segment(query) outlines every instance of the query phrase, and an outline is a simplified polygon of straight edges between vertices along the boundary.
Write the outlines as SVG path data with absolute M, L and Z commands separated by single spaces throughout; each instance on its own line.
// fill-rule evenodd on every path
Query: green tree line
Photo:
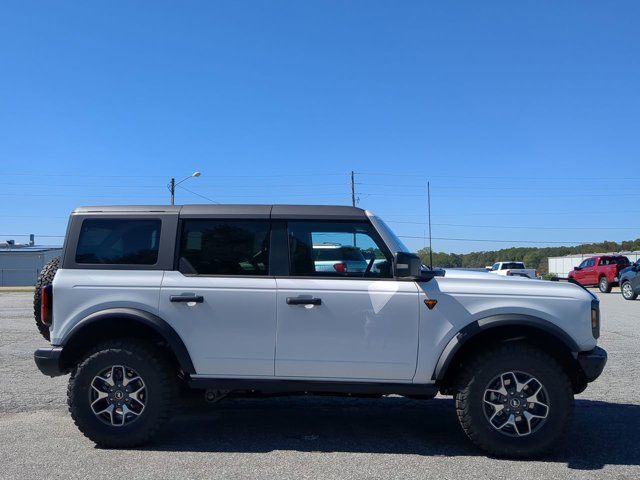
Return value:
M 499 261 L 523 261 L 528 268 L 534 268 L 541 274 L 548 274 L 548 258 L 573 254 L 589 254 L 607 252 L 629 251 L 640 250 L 640 239 L 619 243 L 607 241 L 599 243 L 583 244 L 571 247 L 515 247 L 498 250 L 473 252 L 464 254 L 433 252 L 433 267 L 452 268 L 458 267 L 465 268 L 482 268 Z M 429 265 L 429 248 L 423 248 L 417 252 L 425 265 Z

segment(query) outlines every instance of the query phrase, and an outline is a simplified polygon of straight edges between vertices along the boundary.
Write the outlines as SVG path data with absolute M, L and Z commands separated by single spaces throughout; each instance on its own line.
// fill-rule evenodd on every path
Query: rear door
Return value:
M 411 380 L 415 374 L 418 345 L 419 300 L 417 284 L 411 281 L 396 281 L 391 274 L 391 255 L 368 222 L 303 222 L 289 221 L 288 226 L 288 241 L 290 264 L 290 276 L 277 277 L 277 314 L 278 320 L 275 371 L 277 376 L 292 378 L 371 380 Z M 361 250 L 365 258 L 369 258 L 364 272 L 360 267 L 352 271 L 340 269 L 329 271 L 316 267 L 313 256 L 313 245 L 338 245 Z
M 197 374 L 228 376 L 273 376 L 276 323 L 276 282 L 269 274 L 270 238 L 270 224 L 268 218 L 235 220 L 210 218 L 186 218 L 181 220 L 177 254 L 177 270 L 165 272 L 160 295 L 160 313 L 176 330 L 183 339 L 190 352 Z

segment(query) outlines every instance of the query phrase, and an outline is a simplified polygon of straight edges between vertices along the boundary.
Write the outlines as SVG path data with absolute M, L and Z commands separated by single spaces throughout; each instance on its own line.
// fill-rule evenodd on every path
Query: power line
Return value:
M 611 211 L 588 211 L 563 212 L 550 212 L 546 211 L 532 212 L 515 212 L 511 213 L 507 212 L 492 212 L 460 213 L 433 214 L 434 217 L 471 216 L 477 217 L 486 216 L 526 216 L 549 215 L 611 215 Z M 383 213 L 378 215 L 386 218 L 395 217 L 417 217 L 424 218 L 425 214 L 407 214 L 401 213 L 385 214 Z M 616 211 L 616 213 L 623 214 L 640 214 L 640 211 Z M 391 223 L 392 222 L 386 219 L 387 223 Z
M 193 191 L 181 185 L 179 185 L 177 186 L 188 192 L 192 194 L 207 200 L 214 204 L 218 204 L 220 203 L 210 198 Z
M 479 239 L 461 238 L 439 237 L 433 237 L 433 239 L 441 240 L 454 241 L 483 242 L 513 243 L 542 244 L 578 244 L 593 243 L 595 242 L 579 241 L 542 241 L 520 240 L 491 239 Z M 417 236 L 397 235 L 401 238 L 416 239 L 424 240 L 424 236 Z
M 545 241 L 523 240 L 492 239 L 464 238 L 441 237 L 433 237 L 433 239 L 439 240 L 458 241 L 481 242 L 517 243 L 540 244 L 572 244 L 595 243 L 591 241 Z M 64 238 L 65 235 L 34 234 L 36 237 L 45 238 Z M 0 234 L 0 237 L 27 237 L 32 234 Z M 424 236 L 397 235 L 401 238 L 416 239 L 424 240 Z
M 33 216 L 25 215 L 0 215 L 0 218 L 32 218 L 43 219 L 44 215 Z M 53 218 L 60 219 L 66 219 L 69 217 L 67 216 L 52 216 L 46 215 L 46 218 L 49 219 Z
M 46 238 L 63 238 L 66 236 L 64 235 L 53 235 L 33 234 L 37 237 Z M 0 234 L 0 237 L 27 237 L 31 235 L 32 234 Z
M 100 175 L 78 174 L 43 173 L 11 173 L 3 172 L 3 176 L 21 176 L 44 177 L 65 177 L 88 178 L 166 178 L 166 175 L 148 175 L 147 173 L 143 173 L 136 175 Z M 240 175 L 220 175 L 216 174 L 216 178 L 277 178 L 300 177 L 338 176 L 344 176 L 344 173 L 327 173 L 309 172 L 311 173 L 289 174 L 266 174 L 248 175 L 244 174 Z
M 0 185 L 13 186 L 32 186 L 61 187 L 73 187 L 92 188 L 96 187 L 105 188 L 148 188 L 155 189 L 162 188 L 165 186 L 160 184 L 152 185 L 124 184 L 114 185 L 92 184 L 73 184 L 29 183 L 0 182 Z M 305 188 L 314 187 L 339 186 L 345 186 L 345 183 L 327 183 L 287 184 L 276 184 L 268 185 L 262 184 L 258 185 L 244 184 L 211 184 L 198 182 L 201 187 L 218 188 L 280 188 L 301 187 Z
M 562 177 L 558 176 L 554 177 L 542 176 L 524 176 L 520 175 L 514 176 L 510 176 L 498 174 L 485 176 L 477 175 L 470 176 L 456 175 L 430 175 L 402 174 L 387 172 L 388 173 L 378 172 L 355 172 L 356 174 L 366 176 L 402 177 L 409 177 L 424 180 L 436 178 L 463 179 L 468 179 L 472 180 L 481 179 L 500 180 L 504 179 L 513 180 L 544 181 L 548 181 L 550 180 L 566 182 L 568 176 Z M 580 177 L 571 175 L 570 180 L 595 180 L 593 176 L 589 177 Z M 625 180 L 638 180 L 640 177 L 624 177 Z
M 640 227 L 595 227 L 591 226 L 585 227 L 555 227 L 533 226 L 496 225 L 476 225 L 462 224 L 440 223 L 432 223 L 432 225 L 437 226 L 463 227 L 468 228 L 488 228 L 511 229 L 521 229 L 544 230 L 636 230 L 640 231 Z M 429 224 L 426 222 L 396 221 L 387 221 L 387 223 L 408 224 L 412 224 L 424 226 Z

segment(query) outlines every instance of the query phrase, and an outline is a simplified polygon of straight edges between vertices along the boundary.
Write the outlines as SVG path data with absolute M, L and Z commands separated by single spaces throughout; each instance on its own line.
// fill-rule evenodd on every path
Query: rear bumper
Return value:
M 37 367 L 43 374 L 52 377 L 59 376 L 67 373 L 61 367 L 60 358 L 62 354 L 62 347 L 49 347 L 37 349 L 34 353 L 34 359 Z
M 598 378 L 602 372 L 607 362 L 607 353 L 604 349 L 597 347 L 590 351 L 578 353 L 577 360 L 584 374 L 585 379 L 589 382 L 591 382 Z

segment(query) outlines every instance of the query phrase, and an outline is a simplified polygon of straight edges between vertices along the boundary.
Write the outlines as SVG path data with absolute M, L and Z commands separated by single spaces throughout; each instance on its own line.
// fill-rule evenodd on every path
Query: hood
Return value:
M 514 280 L 519 281 L 538 281 L 538 280 L 520 276 L 505 276 L 492 274 L 486 271 L 480 271 L 456 269 L 446 269 L 445 277 L 452 278 L 485 279 L 491 281 L 510 281 Z
M 477 293 L 501 295 L 507 294 L 512 295 L 560 297 L 566 297 L 591 301 L 595 296 L 589 291 L 578 285 L 566 282 L 549 281 L 516 276 L 501 276 L 482 271 L 447 269 L 443 277 L 436 277 L 438 284 L 443 292 L 452 292 L 473 294 Z

